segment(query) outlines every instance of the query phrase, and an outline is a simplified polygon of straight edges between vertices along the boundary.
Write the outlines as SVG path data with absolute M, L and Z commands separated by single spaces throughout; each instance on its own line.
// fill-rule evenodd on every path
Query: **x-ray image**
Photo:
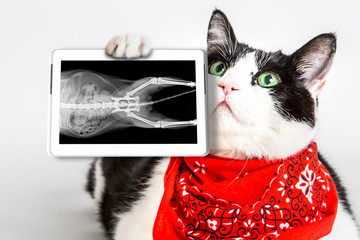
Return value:
M 197 143 L 196 96 L 195 61 L 61 61 L 61 76 L 60 129 L 60 144 L 89 143 L 101 144 L 136 143 L 142 144 L 161 143 Z

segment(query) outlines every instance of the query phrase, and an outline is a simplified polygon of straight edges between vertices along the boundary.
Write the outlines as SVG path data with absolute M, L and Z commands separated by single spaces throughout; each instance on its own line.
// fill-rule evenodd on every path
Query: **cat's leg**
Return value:
M 88 173 L 86 189 L 90 194 L 95 201 L 96 205 L 96 211 L 98 215 L 98 218 L 106 234 L 110 237 L 111 226 L 107 223 L 111 216 L 106 215 L 106 209 L 103 208 L 108 205 L 108 197 L 104 195 L 105 191 L 106 183 L 102 165 L 103 165 L 103 159 L 97 157 L 91 165 Z
M 92 163 L 88 173 L 86 189 L 90 194 L 92 198 L 94 198 L 97 203 L 99 203 L 103 196 L 104 189 L 105 185 L 105 181 L 102 170 L 101 166 L 102 162 L 102 158 L 98 158 L 96 159 L 95 159 L 93 163 Z
M 184 86 L 195 87 L 196 85 L 196 83 L 195 82 L 182 80 L 169 77 L 160 77 L 156 79 L 156 84 L 161 85 L 171 85 L 169 86 L 176 85 L 180 85 Z
M 127 92 L 126 95 L 131 96 L 140 91 L 143 89 L 147 88 L 152 85 L 169 85 L 165 87 L 178 85 L 183 86 L 195 87 L 196 85 L 196 83 L 191 81 L 182 80 L 173 78 L 165 77 L 160 77 L 158 78 L 154 77 L 150 79 L 145 81 L 144 83 L 138 86 L 134 89 L 132 90 Z
M 147 55 L 150 53 L 149 42 L 147 39 L 141 36 L 128 34 L 129 35 L 121 35 L 113 37 L 108 43 L 106 47 L 106 53 L 114 57 L 121 58 L 134 58 Z
M 159 121 L 152 121 L 147 118 L 141 117 L 131 112 L 126 115 L 137 120 L 141 122 L 136 124 L 137 126 L 148 127 L 150 126 L 156 128 L 178 128 L 190 126 L 196 126 L 197 124 L 197 120 L 182 121 L 178 121 L 171 119 L 168 120 L 170 121 L 157 120 Z M 160 114 L 156 114 L 157 118 Z
M 87 176 L 87 180 L 86 187 L 85 186 L 86 191 L 90 194 L 93 199 L 94 197 L 95 179 L 95 164 L 97 160 L 96 158 L 92 163 L 88 172 Z
M 169 158 L 162 158 L 158 163 L 153 169 L 151 176 L 147 182 L 147 187 L 141 191 L 141 197 L 134 201 L 128 211 L 121 213 L 116 214 L 118 221 L 116 226 L 114 230 L 114 240 L 152 240 L 152 231 L 154 223 L 158 209 L 163 193 L 164 189 L 163 185 L 164 175 L 167 168 L 169 162 Z
M 338 209 L 334 225 L 333 226 L 332 232 L 327 236 L 322 238 L 322 240 L 335 240 L 339 239 L 344 240 L 359 240 L 360 238 L 359 233 L 356 222 L 355 222 L 353 218 L 345 208 L 342 204 L 343 203 L 340 203 Z
M 89 171 L 87 189 L 96 201 L 99 220 L 108 238 L 117 240 L 136 239 L 152 239 L 152 228 L 163 191 L 163 178 L 168 163 L 168 159 L 153 157 L 145 157 L 127 158 L 123 157 L 121 158 L 100 158 L 94 161 Z

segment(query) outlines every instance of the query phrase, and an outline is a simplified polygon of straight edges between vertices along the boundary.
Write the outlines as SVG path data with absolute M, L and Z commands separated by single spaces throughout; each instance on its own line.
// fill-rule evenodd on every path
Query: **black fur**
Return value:
M 86 191 L 90 194 L 93 199 L 94 197 L 94 188 L 95 182 L 94 184 L 95 176 L 95 160 L 91 165 L 89 170 L 88 173 L 87 178 Z
M 330 174 L 335 184 L 338 195 L 339 200 L 344 208 L 350 215 L 354 221 L 356 225 L 358 234 L 360 237 L 360 226 L 358 221 L 357 220 L 351 207 L 351 205 L 348 199 L 348 196 L 346 188 L 343 185 L 341 180 L 333 168 L 319 152 L 318 155 L 319 161 L 323 164 Z
M 313 127 L 315 126 L 315 112 L 314 101 L 306 86 L 302 80 L 294 74 L 293 68 L 294 68 L 291 56 L 287 56 L 279 51 L 274 53 L 267 53 L 260 50 L 256 50 L 256 57 L 259 70 L 253 77 L 252 82 L 253 85 L 257 84 L 257 80 L 260 75 L 265 72 L 273 72 L 279 77 L 280 83 L 270 89 L 271 95 L 274 99 L 276 104 L 277 110 L 285 119 L 304 122 Z
M 341 180 L 330 164 L 326 161 L 324 157 L 319 153 L 318 152 L 318 157 L 321 163 L 323 164 L 330 174 L 335 184 L 337 190 L 339 201 L 341 202 L 345 209 L 350 214 L 354 217 L 352 209 L 347 196 L 347 192 L 341 181 Z
M 154 167 L 158 164 L 161 158 L 157 157 L 136 157 L 132 158 L 118 157 L 110 157 L 108 158 L 102 158 L 102 168 L 106 184 L 102 200 L 100 202 L 99 215 L 99 219 L 105 230 L 107 237 L 111 238 L 113 233 L 116 222 L 115 214 L 123 213 L 129 211 L 134 203 L 142 196 L 142 191 L 148 187 L 148 181 L 152 175 Z M 94 187 L 94 171 L 95 161 L 92 165 L 88 175 L 88 180 L 87 189 L 93 197 Z

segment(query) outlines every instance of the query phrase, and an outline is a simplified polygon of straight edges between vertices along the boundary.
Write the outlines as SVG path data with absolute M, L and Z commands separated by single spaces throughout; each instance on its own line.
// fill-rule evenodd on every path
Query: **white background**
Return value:
M 49 89 L 49 69 L 52 50 L 61 48 L 84 49 L 101 49 L 113 35 L 121 33 L 141 33 L 151 39 L 154 48 L 205 48 L 208 22 L 212 11 L 216 7 L 224 11 L 228 16 L 240 41 L 246 42 L 256 47 L 264 46 L 268 49 L 283 49 L 285 53 L 290 53 L 314 36 L 323 32 L 336 32 L 338 37 L 338 51 L 325 88 L 320 98 L 320 110 L 319 133 L 317 139 L 321 151 L 336 168 L 348 190 L 356 215 L 360 219 L 360 197 L 359 176 L 360 164 L 358 135 L 360 137 L 359 110 L 360 95 L 359 91 L 360 49 L 359 6 L 353 1 L 266 1 L 215 1 L 125 1 L 63 0 L 58 2 L 41 0 L 24 1 L 0 0 L 0 65 L 1 93 L 0 97 L 1 115 L 0 149 L 1 153 L 0 168 L 0 239 L 18 239 L 87 240 L 104 239 L 95 220 L 94 205 L 83 189 L 85 184 L 85 176 L 91 159 L 56 159 L 46 154 L 47 104 Z

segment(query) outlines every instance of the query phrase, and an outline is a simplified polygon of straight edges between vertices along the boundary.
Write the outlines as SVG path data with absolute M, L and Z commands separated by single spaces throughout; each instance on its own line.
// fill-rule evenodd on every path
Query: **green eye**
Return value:
M 213 63 L 210 68 L 210 73 L 217 76 L 221 76 L 225 73 L 226 69 L 226 65 L 222 61 L 218 61 L 214 63 Z
M 278 84 L 279 82 L 279 81 L 276 75 L 272 73 L 268 72 L 265 72 L 260 75 L 258 79 L 258 84 L 262 87 L 272 87 Z

